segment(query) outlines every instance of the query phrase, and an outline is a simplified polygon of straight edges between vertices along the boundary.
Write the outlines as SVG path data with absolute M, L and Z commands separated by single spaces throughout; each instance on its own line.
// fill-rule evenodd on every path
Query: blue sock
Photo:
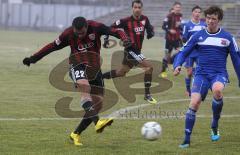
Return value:
M 189 108 L 187 112 L 186 111 L 185 126 L 185 136 L 184 143 L 190 143 L 190 138 L 192 131 L 195 121 L 196 117 L 196 111 L 190 108 Z
M 212 106 L 213 116 L 211 128 L 218 128 L 218 122 L 220 118 L 221 113 L 223 105 L 223 99 L 218 99 L 218 100 L 214 98 L 213 97 Z
M 185 77 L 185 81 L 186 89 L 189 93 L 190 95 L 191 91 L 191 77 L 189 78 L 190 77 Z

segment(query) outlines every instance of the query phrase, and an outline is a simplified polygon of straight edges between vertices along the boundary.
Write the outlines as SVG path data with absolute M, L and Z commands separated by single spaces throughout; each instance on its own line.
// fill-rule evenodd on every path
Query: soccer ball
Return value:
M 162 132 L 162 129 L 159 123 L 155 122 L 147 122 L 142 126 L 141 131 L 141 133 L 144 138 L 148 140 L 155 140 L 159 138 Z

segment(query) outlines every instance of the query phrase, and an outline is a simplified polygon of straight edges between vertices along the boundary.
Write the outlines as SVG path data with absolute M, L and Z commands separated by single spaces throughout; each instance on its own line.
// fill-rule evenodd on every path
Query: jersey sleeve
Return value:
M 111 27 L 116 28 L 120 28 L 124 29 L 125 24 L 125 20 L 124 19 L 120 19 L 116 21 L 111 25 Z
M 175 59 L 175 62 L 173 63 L 174 65 L 173 64 L 174 69 L 179 66 L 181 66 L 184 62 L 186 58 L 193 50 L 197 44 L 197 38 L 196 36 L 198 35 L 194 35 L 193 37 L 192 35 L 182 48 L 179 52 L 179 53 Z
M 114 28 L 118 28 L 123 30 L 124 32 L 124 19 L 120 19 L 116 21 L 109 27 Z M 109 35 L 105 35 L 104 38 L 106 40 L 110 39 L 109 38 Z
M 150 23 L 150 22 L 148 18 L 146 18 L 146 25 L 147 39 L 148 39 L 152 38 L 154 35 L 154 28 Z
M 170 28 L 169 25 L 169 17 L 167 16 L 164 20 L 162 24 L 162 29 L 166 31 L 167 32 L 169 32 Z
M 32 55 L 33 60 L 36 62 L 43 58 L 45 56 L 49 54 L 54 51 L 59 50 L 69 45 L 68 40 L 68 35 L 67 31 L 64 31 L 56 40 L 48 44 L 41 49 L 37 52 Z
M 239 84 L 239 88 L 240 86 L 240 52 L 236 41 L 234 37 L 232 37 L 229 48 L 231 59 L 236 73 L 238 78 Z
M 121 29 L 117 28 L 109 27 L 103 24 L 99 24 L 97 28 L 97 31 L 101 34 L 99 35 L 103 35 L 107 36 L 105 35 L 110 35 L 122 40 L 126 40 L 128 38 L 125 32 Z

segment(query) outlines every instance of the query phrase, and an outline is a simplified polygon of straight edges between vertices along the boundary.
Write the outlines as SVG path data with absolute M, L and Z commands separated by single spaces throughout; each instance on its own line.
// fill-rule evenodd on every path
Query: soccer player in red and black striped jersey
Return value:
M 134 0 L 132 3 L 132 8 L 133 14 L 129 17 L 124 18 L 116 21 L 111 27 L 123 29 L 130 38 L 132 43 L 132 48 L 125 49 L 124 55 L 124 59 L 123 59 L 121 68 L 104 73 L 103 76 L 104 78 L 108 79 L 112 78 L 125 76 L 125 75 L 132 67 L 137 66 L 143 68 L 145 71 L 144 83 L 145 87 L 145 95 L 144 99 L 148 101 L 150 103 L 156 103 L 157 101 L 151 96 L 150 91 L 151 84 L 152 78 L 152 74 L 153 68 L 151 64 L 144 56 L 141 52 L 143 40 L 144 40 L 145 31 L 146 29 L 147 35 L 147 39 L 153 38 L 154 34 L 153 26 L 151 25 L 147 16 L 142 15 L 142 9 L 143 5 L 142 1 L 138 0 Z M 104 47 L 107 47 L 108 43 L 108 35 L 105 39 Z
M 172 63 L 174 58 L 171 58 L 171 54 L 174 48 L 176 51 L 180 51 L 179 50 L 182 45 L 181 36 L 181 22 L 182 18 L 181 9 L 181 3 L 179 2 L 175 2 L 173 5 L 172 10 L 167 16 L 164 20 L 162 27 L 163 31 L 164 29 L 166 33 L 165 40 L 166 38 L 165 49 L 165 57 L 163 58 L 162 65 L 161 76 L 165 78 L 166 76 L 167 78 L 166 68 L 167 68 L 169 63 Z
M 80 141 L 80 135 L 93 121 L 95 124 L 95 128 L 96 132 L 102 132 L 104 128 L 112 123 L 114 119 L 99 119 L 98 114 L 101 108 L 104 92 L 104 85 L 101 71 L 100 66 L 100 55 L 101 43 L 100 39 L 101 35 L 111 35 L 118 38 L 122 40 L 125 47 L 131 46 L 130 40 L 124 31 L 108 27 L 101 23 L 95 22 L 96 21 L 87 20 L 83 17 L 77 17 L 72 21 L 72 26 L 64 30 L 64 31 L 56 40 L 42 48 L 41 50 L 29 57 L 27 57 L 23 60 L 23 64 L 29 66 L 33 63 L 35 63 L 41 59 L 45 56 L 54 51 L 59 50 L 67 46 L 70 46 L 71 52 L 69 59 L 69 63 L 71 67 L 70 72 L 71 77 L 81 93 L 81 104 L 85 111 L 85 115 L 84 115 L 82 120 L 75 130 L 70 136 L 71 140 L 73 140 L 74 144 L 78 146 L 83 145 Z

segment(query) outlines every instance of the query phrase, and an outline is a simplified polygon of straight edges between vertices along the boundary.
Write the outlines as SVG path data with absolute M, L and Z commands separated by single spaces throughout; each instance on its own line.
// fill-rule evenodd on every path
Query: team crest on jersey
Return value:
M 89 39 L 91 40 L 95 40 L 95 34 L 89 34 Z
M 146 23 L 146 21 L 144 20 L 140 22 L 143 24 L 141 25 L 145 25 Z
M 227 44 L 227 40 L 222 39 L 221 42 L 222 45 L 226 46 Z
M 60 45 L 61 43 L 61 41 L 58 37 L 55 41 L 56 45 Z

